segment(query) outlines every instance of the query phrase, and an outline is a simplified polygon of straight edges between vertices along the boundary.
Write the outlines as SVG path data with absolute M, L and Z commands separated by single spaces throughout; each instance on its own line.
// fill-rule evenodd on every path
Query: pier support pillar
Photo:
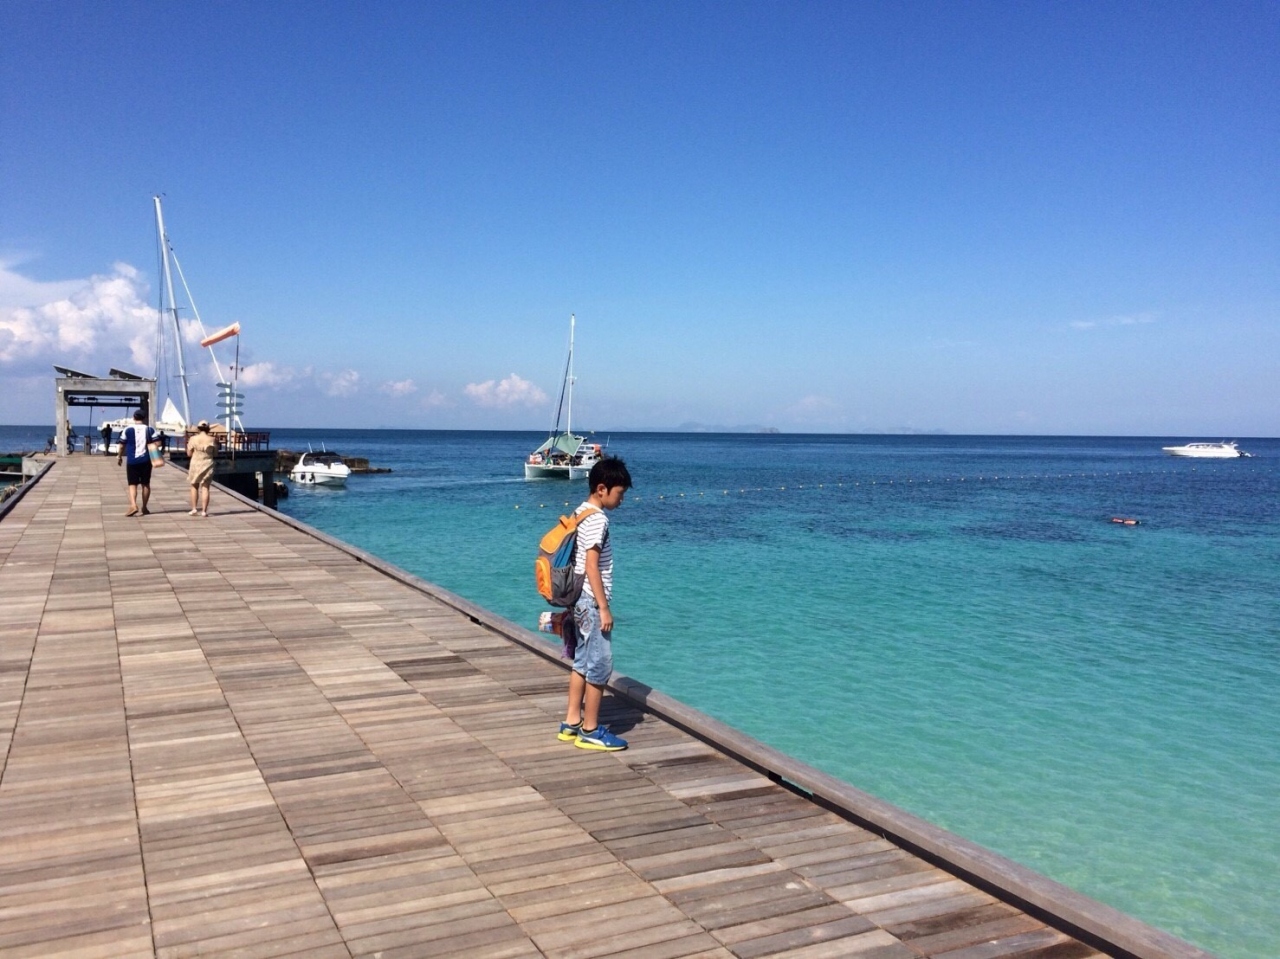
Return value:
M 242 495 L 255 500 L 259 498 L 258 480 L 256 474 L 252 472 L 227 472 L 215 476 L 220 484 L 229 488 Z

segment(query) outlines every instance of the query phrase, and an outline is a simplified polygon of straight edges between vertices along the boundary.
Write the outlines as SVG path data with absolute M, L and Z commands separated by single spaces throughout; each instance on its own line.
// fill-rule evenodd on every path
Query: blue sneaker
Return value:
M 579 734 L 581 727 L 581 723 L 574 725 L 562 722 L 557 736 L 558 740 L 564 742 L 568 742 L 576 740 Z
M 601 751 L 618 751 L 626 749 L 628 745 L 626 741 L 611 733 L 606 726 L 600 725 L 597 729 L 589 732 L 584 730 L 579 731 L 574 744 L 579 748 Z

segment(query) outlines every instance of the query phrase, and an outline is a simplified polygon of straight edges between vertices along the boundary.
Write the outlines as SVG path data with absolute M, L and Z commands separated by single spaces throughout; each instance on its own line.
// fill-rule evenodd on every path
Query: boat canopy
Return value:
M 320 465 L 325 466 L 344 465 L 344 461 L 339 454 L 332 452 L 316 452 L 308 451 L 302 455 L 297 465 L 300 467 L 308 467 Z
M 533 452 L 545 454 L 553 452 L 560 452 L 570 456 L 576 454 L 584 442 L 585 438 L 566 432 L 549 437 Z

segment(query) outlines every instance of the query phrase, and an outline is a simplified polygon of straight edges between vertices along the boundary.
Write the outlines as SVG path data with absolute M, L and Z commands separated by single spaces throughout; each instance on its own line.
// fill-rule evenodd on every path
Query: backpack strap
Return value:
M 578 521 L 575 531 L 575 538 L 573 554 L 575 563 L 578 550 L 578 528 L 587 517 L 594 513 L 604 513 L 600 508 L 592 506 L 580 513 L 574 514 Z M 601 548 L 608 537 L 608 526 L 606 525 L 605 532 L 601 542 Z

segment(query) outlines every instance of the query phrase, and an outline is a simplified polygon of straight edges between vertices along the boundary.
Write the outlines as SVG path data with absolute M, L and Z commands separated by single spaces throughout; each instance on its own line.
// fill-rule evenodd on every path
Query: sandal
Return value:
M 124 514 L 127 518 L 138 514 L 138 511 L 135 507 Z

